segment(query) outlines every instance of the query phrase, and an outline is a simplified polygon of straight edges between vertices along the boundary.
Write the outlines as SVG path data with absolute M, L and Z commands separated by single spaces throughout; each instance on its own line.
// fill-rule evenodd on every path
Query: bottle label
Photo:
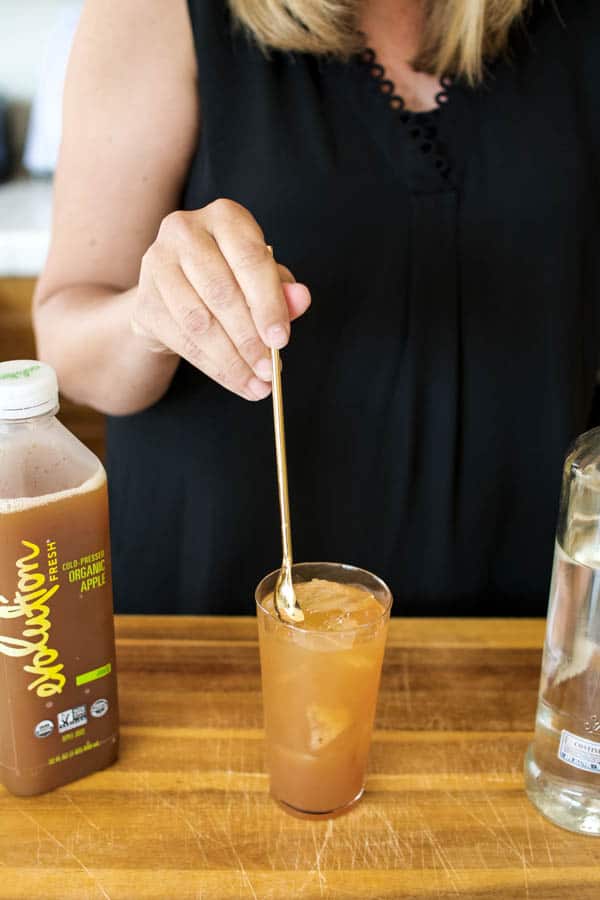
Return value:
M 578 769 L 589 772 L 595 772 L 600 774 L 600 742 L 592 741 L 574 734 L 563 728 L 558 751 L 558 757 L 564 762 Z
M 90 489 L 74 491 L 64 497 L 13 512 L 0 510 L 0 754 L 0 780 L 19 778 L 25 790 L 30 782 L 38 789 L 56 777 L 48 770 L 56 765 L 72 770 L 70 778 L 91 764 L 90 753 L 116 740 L 117 718 L 116 667 L 113 626 L 107 494 L 105 478 L 100 478 Z

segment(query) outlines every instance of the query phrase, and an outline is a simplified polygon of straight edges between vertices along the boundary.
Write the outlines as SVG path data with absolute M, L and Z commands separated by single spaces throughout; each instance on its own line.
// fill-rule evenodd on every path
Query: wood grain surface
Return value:
M 121 617 L 117 619 L 123 752 L 116 766 L 40 798 L 16 799 L 0 788 L 0 898 L 76 900 L 158 898 L 169 900 L 328 898 L 467 898 L 471 900 L 525 898 L 596 900 L 600 897 L 600 840 L 573 835 L 545 821 L 529 803 L 523 791 L 522 764 L 534 719 L 544 627 L 542 620 L 392 620 L 386 655 L 366 795 L 349 815 L 325 822 L 304 822 L 288 816 L 270 800 L 264 767 L 259 664 L 254 619 Z
M 15 359 L 27 359 L 36 358 L 35 344 L 31 320 L 31 304 L 35 283 L 35 279 L 25 278 L 0 278 L 0 361 Z M 79 406 L 61 397 L 60 420 L 101 459 L 105 459 L 105 429 L 103 416 L 87 407 Z

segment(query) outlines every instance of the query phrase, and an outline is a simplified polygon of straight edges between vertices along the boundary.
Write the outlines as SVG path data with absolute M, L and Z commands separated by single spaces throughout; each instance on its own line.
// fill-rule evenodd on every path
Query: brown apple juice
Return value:
M 56 379 L 51 369 L 37 362 L 0 363 L 0 781 L 14 794 L 31 795 L 48 791 L 106 766 L 116 759 L 118 748 L 118 715 L 106 474 L 99 460 L 58 422 Z

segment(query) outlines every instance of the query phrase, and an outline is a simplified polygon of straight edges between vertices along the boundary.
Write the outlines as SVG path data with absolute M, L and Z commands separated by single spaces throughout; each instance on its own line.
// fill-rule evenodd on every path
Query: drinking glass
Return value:
M 351 807 L 362 796 L 392 599 L 390 591 L 383 581 L 366 570 L 343 564 L 318 562 L 295 564 L 291 570 L 294 584 L 319 579 L 361 587 L 371 593 L 380 605 L 380 616 L 364 625 L 354 622 L 350 610 L 340 630 L 311 630 L 284 622 L 262 604 L 274 588 L 279 571 L 271 572 L 259 584 L 256 590 L 267 758 L 271 795 L 290 811 L 318 817 L 327 817 Z

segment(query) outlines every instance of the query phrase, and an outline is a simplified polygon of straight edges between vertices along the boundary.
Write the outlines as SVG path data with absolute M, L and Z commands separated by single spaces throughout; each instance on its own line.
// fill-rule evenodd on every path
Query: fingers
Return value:
M 193 329 L 195 317 L 199 317 L 201 326 L 207 331 L 204 319 L 207 312 L 218 321 L 243 359 L 259 378 L 270 378 L 271 367 L 269 352 L 259 336 L 249 308 L 234 274 L 223 257 L 213 237 L 205 231 L 199 230 L 193 245 L 194 251 L 189 250 L 181 254 L 180 263 L 183 273 L 197 297 L 187 292 L 186 309 L 181 308 L 181 297 L 176 301 L 165 301 L 172 304 L 173 312 L 183 329 L 190 325 Z
M 266 346 L 280 349 L 288 343 L 290 332 L 290 318 L 277 265 L 266 244 L 262 230 L 250 213 L 242 207 L 229 201 L 216 201 L 207 208 L 208 229 L 215 239 L 242 291 L 259 335 Z
M 248 211 L 232 201 L 218 200 L 201 210 L 172 213 L 163 220 L 157 239 L 143 258 L 132 329 L 146 341 L 150 349 L 179 355 L 223 386 L 246 399 L 261 399 L 270 393 L 271 368 L 270 347 L 284 347 L 290 337 L 290 323 L 305 312 L 311 301 L 309 289 L 295 281 L 293 273 L 275 260 L 258 224 Z
M 186 360 L 223 386 L 246 399 L 257 400 L 262 399 L 270 394 L 270 386 L 256 376 L 220 323 L 198 296 L 179 266 L 173 264 L 162 267 L 154 272 L 156 290 L 162 301 L 162 313 L 157 313 L 153 325 L 153 332 L 158 330 L 166 344 Z

